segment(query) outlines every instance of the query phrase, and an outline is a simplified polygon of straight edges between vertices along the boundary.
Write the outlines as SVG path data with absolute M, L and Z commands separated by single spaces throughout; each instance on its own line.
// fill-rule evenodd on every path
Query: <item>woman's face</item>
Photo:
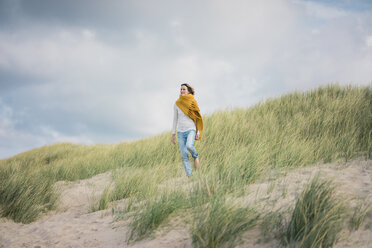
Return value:
M 182 95 L 186 95 L 189 94 L 188 88 L 184 85 L 182 85 L 180 90 L 180 94 Z

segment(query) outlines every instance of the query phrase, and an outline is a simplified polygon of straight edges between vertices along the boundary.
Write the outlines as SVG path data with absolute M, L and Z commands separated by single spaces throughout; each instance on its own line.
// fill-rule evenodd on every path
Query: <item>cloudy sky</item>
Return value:
M 369 85 L 372 81 L 372 1 L 368 0 L 248 0 L 158 0 L 106 0 L 0 0 L 0 159 L 37 147 L 58 142 L 69 142 L 86 144 L 115 143 L 147 137 L 171 130 L 173 115 L 173 104 L 178 97 L 180 84 L 188 81 L 196 90 L 196 98 L 203 114 L 210 114 L 217 110 L 238 107 L 248 107 L 262 100 L 296 90 L 305 90 L 329 83 Z

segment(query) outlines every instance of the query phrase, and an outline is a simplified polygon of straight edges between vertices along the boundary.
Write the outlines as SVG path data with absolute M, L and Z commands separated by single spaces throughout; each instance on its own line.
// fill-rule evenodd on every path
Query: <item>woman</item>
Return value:
M 182 160 L 187 177 L 192 177 L 192 171 L 189 159 L 188 153 L 189 151 L 194 159 L 194 166 L 196 170 L 199 166 L 199 161 L 198 154 L 194 146 L 194 141 L 201 139 L 203 128 L 203 123 L 199 108 L 197 103 L 194 97 L 194 89 L 190 85 L 186 84 L 181 85 L 180 95 L 174 106 L 173 132 L 171 142 L 175 145 L 175 140 L 176 128 L 179 145 L 180 152 L 182 157 Z

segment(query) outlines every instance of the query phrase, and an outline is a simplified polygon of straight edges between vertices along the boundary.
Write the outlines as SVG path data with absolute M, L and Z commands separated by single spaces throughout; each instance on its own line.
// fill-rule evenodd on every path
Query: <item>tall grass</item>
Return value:
M 367 202 L 361 202 L 363 203 L 359 203 L 355 208 L 352 217 L 351 216 L 349 225 L 351 230 L 354 231 L 358 230 L 364 221 L 366 216 L 368 213 L 368 212 L 372 210 L 372 206 L 370 204 L 369 206 Z
M 337 241 L 340 230 L 341 231 L 346 215 L 345 202 L 335 195 L 335 189 L 331 181 L 320 179 L 317 175 L 309 184 L 305 189 L 297 201 L 288 226 L 286 234 L 286 242 L 291 243 L 297 242 L 299 247 L 332 247 L 335 242 Z
M 204 117 L 205 129 L 202 141 L 196 143 L 196 147 L 200 155 L 201 167 L 197 173 L 203 177 L 194 181 L 202 187 L 193 189 L 195 204 L 189 208 L 209 203 L 214 193 L 223 194 L 244 193 L 245 187 L 254 182 L 270 168 L 295 167 L 338 160 L 347 160 L 357 157 L 372 158 L 372 87 L 362 87 L 329 85 L 305 92 L 296 92 L 262 102 L 250 108 L 221 111 Z M 34 221 L 40 214 L 54 206 L 56 197 L 52 186 L 56 181 L 63 180 L 71 181 L 88 178 L 110 170 L 115 170 L 113 189 L 107 189 L 99 209 L 107 207 L 109 201 L 125 198 L 152 199 L 153 195 L 161 194 L 162 190 L 157 187 L 171 178 L 185 176 L 177 145 L 173 146 L 170 142 L 171 133 L 167 132 L 150 138 L 113 145 L 82 146 L 64 143 L 43 147 L 0 161 L 0 198 L 1 216 L 8 217 L 16 221 L 27 223 Z M 9 211 L 15 206 L 19 206 L 17 211 Z
M 48 210 L 52 210 L 57 199 L 58 195 L 51 190 L 54 182 L 43 175 L 30 170 L 29 174 L 23 173 L 8 173 L 8 177 L 0 181 L 0 212 L 1 216 L 7 216 L 17 222 L 30 223 L 42 212 L 47 212 Z
M 144 169 L 146 168 L 127 167 L 125 168 L 121 168 L 113 171 L 112 182 L 113 184 L 108 185 L 104 191 L 98 203 L 98 207 L 93 201 L 93 206 L 92 210 L 95 211 L 106 209 L 109 205 L 110 202 L 127 198 L 135 198 L 136 202 L 142 200 L 157 194 L 158 190 L 158 185 L 172 174 L 170 171 L 169 174 L 159 168 L 160 167 Z
M 194 225 L 192 231 L 192 238 L 193 244 L 197 247 L 234 247 L 237 239 L 241 233 L 253 227 L 256 223 L 259 217 L 259 216 L 255 210 L 245 207 L 240 207 L 232 203 L 227 203 L 225 198 L 218 195 L 213 197 L 209 203 L 196 210 Z
M 169 192 L 162 192 L 160 196 L 152 198 L 146 201 L 139 211 L 135 213 L 129 227 L 130 229 L 129 235 L 127 241 L 136 240 L 143 238 L 157 228 L 161 224 L 174 212 L 183 208 L 187 207 L 186 195 L 183 192 L 176 190 Z
M 267 242 L 274 239 L 280 240 L 283 236 L 286 231 L 286 219 L 287 219 L 281 211 L 275 211 L 264 214 L 261 219 L 260 224 L 261 237 L 259 241 L 262 242 Z

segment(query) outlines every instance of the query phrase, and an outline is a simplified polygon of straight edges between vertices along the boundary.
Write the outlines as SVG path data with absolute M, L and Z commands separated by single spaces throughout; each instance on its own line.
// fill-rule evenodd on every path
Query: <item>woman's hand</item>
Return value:
M 176 144 L 175 139 L 175 134 L 172 134 L 171 142 L 175 145 Z
M 200 138 L 200 134 L 198 132 L 195 137 L 196 140 L 199 140 Z

